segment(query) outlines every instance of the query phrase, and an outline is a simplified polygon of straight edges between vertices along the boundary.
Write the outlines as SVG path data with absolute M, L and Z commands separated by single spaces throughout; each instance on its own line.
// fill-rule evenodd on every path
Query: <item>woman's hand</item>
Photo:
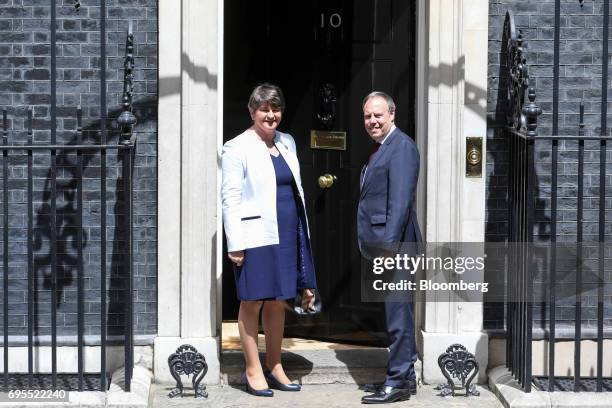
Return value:
M 244 251 L 240 250 L 241 251 L 234 251 L 228 252 L 228 256 L 231 261 L 237 266 L 241 266 L 243 264 L 244 258 Z
M 314 291 L 311 289 L 304 289 L 302 297 L 302 309 L 305 311 L 313 310 L 314 309 L 315 297 Z

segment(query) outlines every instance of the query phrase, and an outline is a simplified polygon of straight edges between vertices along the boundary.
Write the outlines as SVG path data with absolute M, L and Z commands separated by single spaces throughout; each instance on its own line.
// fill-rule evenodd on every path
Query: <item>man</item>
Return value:
M 364 257 L 369 258 L 368 244 L 397 248 L 401 242 L 421 242 L 421 236 L 413 203 L 418 180 L 419 164 L 419 154 L 414 141 L 394 125 L 395 104 L 390 96 L 382 92 L 373 92 L 364 99 L 363 108 L 365 129 L 375 143 L 370 156 L 361 173 L 361 191 L 357 214 L 357 227 L 359 246 Z M 373 388 L 374 394 L 363 396 L 362 404 L 387 403 L 409 399 L 411 394 L 416 394 L 416 380 L 414 367 L 417 357 L 412 306 L 409 300 L 402 302 L 385 301 L 385 309 L 387 332 L 390 339 L 389 354 L 386 379 L 382 386 Z

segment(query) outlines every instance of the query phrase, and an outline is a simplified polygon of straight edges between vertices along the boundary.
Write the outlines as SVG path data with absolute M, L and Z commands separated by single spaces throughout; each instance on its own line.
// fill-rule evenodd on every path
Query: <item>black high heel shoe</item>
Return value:
M 245 383 L 245 388 L 248 393 L 255 396 L 267 397 L 271 397 L 275 394 L 274 393 L 271 389 L 268 388 L 260 390 L 253 389 L 250 385 L 248 378 L 244 372 L 243 376 Z
M 276 389 L 283 391 L 301 391 L 301 385 L 295 383 L 283 384 L 273 375 L 271 371 L 268 370 L 264 371 L 265 377 L 270 387 Z

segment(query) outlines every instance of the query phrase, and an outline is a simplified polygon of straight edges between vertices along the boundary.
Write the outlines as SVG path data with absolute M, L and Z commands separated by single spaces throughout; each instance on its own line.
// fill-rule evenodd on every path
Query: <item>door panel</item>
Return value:
M 285 94 L 287 105 L 280 129 L 293 135 L 296 141 L 306 199 L 319 287 L 325 309 L 320 315 L 310 318 L 287 317 L 286 336 L 313 337 L 358 343 L 383 344 L 385 340 L 381 304 L 360 302 L 360 259 L 357 245 L 355 224 L 360 171 L 371 147 L 370 139 L 364 129 L 361 106 L 363 97 L 375 89 L 390 93 L 397 103 L 396 125 L 409 134 L 414 130 L 414 78 L 415 8 L 414 0 L 345 0 L 276 2 L 269 0 L 255 2 L 225 1 L 224 122 L 224 139 L 228 140 L 251 125 L 246 106 L 250 91 L 258 83 L 271 82 L 279 85 Z M 316 150 L 310 148 L 310 130 L 321 130 L 322 126 L 317 117 L 320 107 L 319 88 L 328 82 L 337 90 L 336 118 L 331 130 L 347 132 L 347 151 Z M 236 319 L 238 309 L 231 266 L 227 260 L 224 265 L 223 290 L 223 319 Z M 318 177 L 325 173 L 336 175 L 337 179 L 332 188 L 323 190 L 317 184 Z

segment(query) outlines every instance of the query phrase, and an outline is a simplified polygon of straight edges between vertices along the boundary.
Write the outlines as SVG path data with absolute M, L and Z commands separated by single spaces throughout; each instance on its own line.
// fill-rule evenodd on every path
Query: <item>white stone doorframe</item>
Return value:
M 167 358 L 179 346 L 186 343 L 195 346 L 205 357 L 209 368 L 204 382 L 210 384 L 218 383 L 220 378 L 219 351 L 220 297 L 217 282 L 222 262 L 218 262 L 221 245 L 218 211 L 218 152 L 222 137 L 222 98 L 223 0 L 159 0 L 159 8 L 158 205 L 158 332 L 154 344 L 154 373 L 156 382 L 169 383 L 173 381 L 168 369 Z
M 154 367 L 156 382 L 172 382 L 167 367 L 167 358 L 180 344 L 191 343 L 204 353 L 210 367 L 205 383 L 217 383 L 219 379 L 221 272 L 221 221 L 219 203 L 219 153 L 223 136 L 222 132 L 223 0 L 159 0 L 159 17 L 158 239 L 158 335 L 155 340 Z M 487 0 L 470 0 L 466 13 L 467 0 L 418 0 L 418 65 L 417 80 L 417 141 L 423 158 L 418 198 L 419 217 L 428 242 L 484 242 L 485 196 L 485 179 L 466 179 L 464 174 L 465 136 L 480 136 L 486 141 L 487 29 L 488 11 Z M 465 304 L 451 299 L 436 299 L 438 302 L 416 303 L 417 335 L 423 362 L 423 377 L 426 382 L 443 381 L 437 365 L 437 357 L 450 343 L 461 342 L 474 352 L 481 366 L 480 381 L 484 380 L 487 361 L 488 339 L 482 328 L 482 303 Z
M 478 136 L 483 138 L 483 162 L 486 157 L 486 112 L 488 25 L 488 0 L 418 0 L 418 56 L 417 77 L 427 81 L 417 81 L 417 139 L 422 159 L 418 203 L 418 213 L 427 242 L 484 242 L 485 222 L 485 185 L 486 163 L 483 163 L 483 178 L 465 178 L 465 139 L 469 136 Z M 483 331 L 483 302 L 464 303 L 451 298 L 432 293 L 427 295 L 428 302 L 418 302 L 415 309 L 417 324 L 417 340 L 423 361 L 423 380 L 428 383 L 445 382 L 437 364 L 437 358 L 450 344 L 461 343 L 475 354 L 480 366 L 479 382 L 485 382 L 488 356 L 488 336 Z

